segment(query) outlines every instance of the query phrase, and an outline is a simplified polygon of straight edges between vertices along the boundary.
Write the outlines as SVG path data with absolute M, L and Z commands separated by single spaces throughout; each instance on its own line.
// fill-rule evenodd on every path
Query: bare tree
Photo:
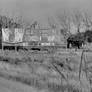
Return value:
M 88 28 L 92 26 L 92 22 L 91 17 L 89 13 L 88 14 L 86 10 L 86 13 L 85 11 L 82 13 L 83 17 L 83 22 L 84 22 L 87 29 L 90 29 Z
M 69 13 L 68 15 L 65 11 L 61 14 L 57 14 L 57 18 L 62 28 L 61 30 L 61 34 L 63 34 L 66 40 L 68 38 L 69 36 L 70 35 L 71 35 L 70 29 L 71 25 L 70 26 L 71 21 L 71 17 L 69 15 Z
M 75 24 L 76 26 L 77 24 L 77 31 L 79 34 L 80 30 L 81 23 L 84 23 L 85 28 L 86 26 L 85 32 L 87 29 L 88 28 L 91 26 L 92 26 L 91 16 L 86 12 L 88 11 L 82 11 L 76 10 L 78 11 L 74 11 L 73 14 L 73 20 Z
M 48 17 L 48 22 L 49 26 L 53 29 L 56 29 L 57 25 L 54 18 L 51 16 L 52 17 Z
M 83 21 L 83 16 L 81 12 L 82 11 L 77 10 L 75 11 L 73 11 L 73 21 L 74 23 L 77 27 L 77 32 L 80 33 L 80 28 L 81 24 Z

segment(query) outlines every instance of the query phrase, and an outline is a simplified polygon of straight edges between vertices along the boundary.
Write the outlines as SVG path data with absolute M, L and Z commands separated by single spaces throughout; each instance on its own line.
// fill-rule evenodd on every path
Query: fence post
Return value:
M 3 41 L 2 43 L 2 52 L 3 50 Z
M 17 47 L 16 42 L 14 46 L 15 46 L 15 53 L 17 51 Z
M 83 61 L 84 55 L 84 51 L 83 49 L 81 56 L 80 64 L 79 69 L 79 79 L 80 81 L 81 73 L 82 69 L 81 71 Z

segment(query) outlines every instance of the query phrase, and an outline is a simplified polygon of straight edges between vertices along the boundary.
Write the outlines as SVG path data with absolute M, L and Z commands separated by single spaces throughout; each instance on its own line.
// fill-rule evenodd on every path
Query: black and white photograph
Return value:
M 0 0 L 0 92 L 92 92 L 92 37 L 92 0 Z

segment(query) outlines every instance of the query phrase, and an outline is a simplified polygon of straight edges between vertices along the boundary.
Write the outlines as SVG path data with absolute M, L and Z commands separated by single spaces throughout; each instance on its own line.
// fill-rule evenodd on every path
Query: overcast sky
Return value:
M 55 16 L 56 13 L 59 13 L 63 11 L 64 9 L 68 11 L 69 10 L 71 11 L 73 9 L 85 9 L 89 11 L 90 11 L 91 15 L 92 13 L 92 0 L 0 0 L 0 10 L 1 14 L 3 14 L 11 16 L 22 16 L 27 20 L 31 21 L 32 19 L 39 20 L 43 25 L 43 23 L 46 24 L 46 19 L 47 21 L 48 16 Z

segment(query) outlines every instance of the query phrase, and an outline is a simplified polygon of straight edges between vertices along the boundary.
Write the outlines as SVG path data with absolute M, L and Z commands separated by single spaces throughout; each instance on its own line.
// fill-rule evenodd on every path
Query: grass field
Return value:
M 47 90 L 48 88 L 48 92 L 91 92 L 91 83 L 92 85 L 91 77 L 92 73 L 90 72 L 92 71 L 91 68 L 92 52 L 85 52 L 82 56 L 82 50 L 79 50 L 75 52 L 74 50 L 68 50 L 60 49 L 54 53 L 36 52 L 28 51 L 21 51 L 17 52 L 13 51 L 0 51 L 0 76 L 10 80 L 17 81 L 30 86 L 33 87 L 34 87 L 40 90 Z

